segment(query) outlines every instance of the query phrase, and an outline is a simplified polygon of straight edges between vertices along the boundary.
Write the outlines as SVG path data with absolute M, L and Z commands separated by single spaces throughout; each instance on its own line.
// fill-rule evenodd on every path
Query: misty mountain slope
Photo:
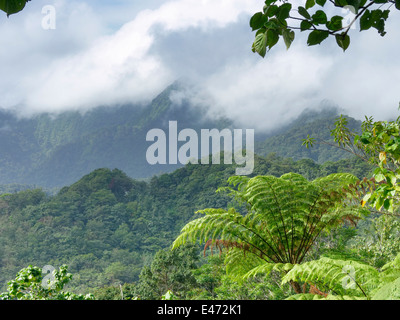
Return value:
M 54 116 L 43 114 L 27 119 L 19 119 L 10 112 L 0 111 L 0 185 L 15 183 L 42 186 L 46 188 L 54 188 L 70 184 L 97 168 L 121 169 L 129 176 L 138 179 L 146 179 L 158 174 L 172 172 L 184 164 L 151 165 L 147 162 L 146 151 L 153 142 L 145 140 L 148 130 L 160 128 L 168 135 L 169 121 L 177 121 L 179 131 L 186 128 L 194 129 L 198 133 L 203 129 L 234 129 L 234 122 L 226 118 L 208 119 L 206 110 L 194 107 L 188 101 L 182 100 L 180 104 L 173 103 L 170 98 L 172 92 L 180 89 L 180 83 L 175 83 L 163 91 L 146 106 L 129 105 L 110 107 L 99 107 L 83 114 L 76 112 L 67 112 Z M 326 139 L 329 138 L 329 130 L 333 125 L 338 113 L 337 109 L 327 109 L 320 112 L 307 111 L 292 123 L 283 126 L 272 134 L 268 135 L 259 131 L 255 131 L 256 154 L 266 155 L 273 151 L 284 157 L 291 157 L 295 159 L 310 158 L 320 163 L 328 160 L 335 161 L 349 156 L 331 147 L 317 145 L 309 150 L 301 146 L 302 140 L 309 134 Z M 351 118 L 351 127 L 356 127 L 360 124 Z
M 344 151 L 329 145 L 316 143 L 313 147 L 308 149 L 302 145 L 303 140 L 309 135 L 317 140 L 321 140 L 334 142 L 330 132 L 334 127 L 335 120 L 339 117 L 339 110 L 335 108 L 327 108 L 320 111 L 306 110 L 293 122 L 285 130 L 274 135 L 261 142 L 256 142 L 256 152 L 260 155 L 264 156 L 272 152 L 277 153 L 279 156 L 293 158 L 294 160 L 305 159 L 303 158 L 311 159 L 320 164 L 330 161 L 337 161 L 342 159 L 351 158 L 352 155 Z M 360 132 L 361 122 L 350 117 L 347 117 L 350 130 L 354 130 Z
M 207 120 L 205 110 L 191 107 L 186 101 L 179 105 L 174 105 L 169 98 L 172 91 L 178 89 L 178 84 L 172 84 L 161 93 L 146 107 L 128 105 L 117 107 L 99 107 L 82 115 L 78 112 L 66 112 L 54 117 L 45 113 L 29 119 L 19 120 L 10 113 L 0 113 L 0 171 L 0 184 L 6 184 L 15 183 L 40 185 L 49 188 L 58 187 L 72 183 L 84 175 L 98 168 L 121 168 L 130 176 L 136 178 L 148 178 L 156 174 L 173 171 L 184 164 L 158 165 L 149 165 L 146 159 L 146 150 L 153 143 L 146 140 L 146 135 L 149 130 L 159 128 L 168 133 L 169 121 L 178 121 L 178 129 L 191 128 L 198 132 L 204 128 L 225 128 L 231 124 L 225 119 Z

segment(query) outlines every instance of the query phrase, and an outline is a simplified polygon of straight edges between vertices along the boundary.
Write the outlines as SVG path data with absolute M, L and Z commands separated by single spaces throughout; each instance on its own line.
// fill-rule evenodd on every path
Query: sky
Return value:
M 344 53 L 331 38 L 317 46 L 307 47 L 305 34 L 297 33 L 291 48 L 287 50 L 282 40 L 263 59 L 251 51 L 254 35 L 249 26 L 249 19 L 256 12 L 261 11 L 264 3 L 260 0 L 91 0 L 84 1 L 64 0 L 32 0 L 23 11 L 7 18 L 5 14 L 0 15 L 0 108 L 16 111 L 20 116 L 30 116 L 43 112 L 57 113 L 69 110 L 86 111 L 101 105 L 114 106 L 127 103 L 145 105 L 177 79 L 184 85 L 180 92 L 174 92 L 171 97 L 177 104 L 186 98 L 193 106 L 208 107 L 212 116 L 224 115 L 235 119 L 240 125 L 260 130 L 272 130 L 296 117 L 306 108 L 318 109 L 325 105 L 338 106 L 344 113 L 362 120 L 366 114 L 380 121 L 397 117 L 400 98 L 400 64 L 395 62 L 400 48 L 400 13 L 396 10 L 392 12 L 387 22 L 387 34 L 383 38 L 374 30 L 365 31 L 351 30 L 351 46 Z

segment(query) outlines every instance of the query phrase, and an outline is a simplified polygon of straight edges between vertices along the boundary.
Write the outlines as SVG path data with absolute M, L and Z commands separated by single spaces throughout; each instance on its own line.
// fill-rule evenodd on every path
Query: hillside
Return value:
M 169 97 L 172 90 L 176 90 L 177 85 L 173 84 L 159 95 L 147 106 L 128 105 L 111 107 L 100 107 L 83 114 L 76 112 L 67 112 L 54 116 L 47 114 L 41 114 L 29 119 L 19 119 L 11 113 L 4 111 L 0 113 L 0 178 L 1 184 L 17 183 L 22 184 L 34 184 L 48 188 L 61 187 L 72 183 L 84 175 L 98 168 L 106 167 L 111 169 L 120 168 L 134 178 L 148 178 L 156 174 L 172 171 L 183 165 L 151 166 L 146 161 L 146 151 L 150 143 L 146 141 L 146 135 L 149 130 L 154 128 L 167 129 L 169 120 L 177 121 L 179 125 L 195 129 L 225 127 L 228 123 L 223 119 L 211 120 L 205 119 L 203 110 L 191 108 L 185 103 L 179 106 L 173 105 Z
M 148 183 L 133 179 L 120 170 L 97 169 L 71 185 L 63 188 L 54 196 L 48 196 L 41 189 L 28 190 L 0 196 L 0 285 L 4 289 L 8 280 L 14 277 L 17 271 L 30 264 L 38 266 L 67 264 L 74 275 L 72 286 L 82 292 L 94 288 L 117 283 L 130 283 L 136 281 L 143 266 L 149 264 L 153 256 L 158 250 L 169 246 L 185 223 L 194 218 L 197 210 L 211 207 L 224 208 L 230 205 L 230 199 L 219 193 L 215 193 L 216 189 L 226 184 L 227 178 L 235 173 L 235 165 L 211 165 L 187 165 L 173 172 L 154 177 Z M 354 172 L 362 178 L 368 171 L 367 165 L 357 160 L 346 160 L 320 165 L 308 159 L 297 161 L 281 158 L 273 153 L 264 158 L 256 156 L 254 175 L 263 174 L 281 175 L 288 172 L 298 172 L 311 179 L 334 172 Z
M 155 175 L 174 171 L 183 164 L 151 165 L 146 161 L 146 150 L 152 144 L 146 140 L 146 134 L 151 129 L 158 128 L 168 132 L 168 121 L 178 121 L 178 130 L 190 128 L 199 133 L 201 129 L 214 129 L 233 128 L 234 124 L 228 119 L 209 119 L 205 117 L 205 110 L 192 107 L 186 100 L 177 106 L 169 98 L 172 91 L 179 90 L 179 84 L 173 84 L 162 92 L 147 106 L 128 105 L 109 107 L 99 107 L 84 114 L 77 112 L 68 112 L 57 115 L 43 114 L 27 119 L 20 119 L 10 112 L 0 111 L 0 185 L 14 184 L 25 185 L 36 185 L 48 189 L 59 188 L 73 183 L 83 176 L 98 168 L 120 169 L 134 179 L 148 179 Z M 311 133 L 317 137 L 329 138 L 329 130 L 338 114 L 336 109 L 317 112 L 306 112 L 292 123 L 269 135 L 259 131 L 255 131 L 256 153 L 264 156 L 271 152 L 275 152 L 279 155 L 295 159 L 310 158 L 320 163 L 342 159 L 349 156 L 330 147 L 318 145 L 310 151 L 301 146 L 301 140 Z M 350 124 L 356 127 L 360 124 L 351 118 Z
M 308 149 L 302 146 L 302 139 L 304 139 L 309 135 L 317 139 L 317 141 L 328 141 L 334 143 L 333 139 L 330 132 L 334 127 L 335 120 L 338 118 L 339 112 L 336 108 L 327 108 L 320 111 L 306 110 L 289 126 L 269 137 L 263 141 L 259 141 L 256 145 L 256 152 L 264 156 L 272 152 L 274 152 L 283 157 L 289 157 L 297 160 L 305 158 L 314 160 L 316 162 L 322 164 L 328 161 L 337 161 L 343 159 L 350 158 L 351 154 L 328 145 L 316 143 L 314 147 Z M 348 117 L 348 128 L 357 132 L 361 131 L 361 121 Z

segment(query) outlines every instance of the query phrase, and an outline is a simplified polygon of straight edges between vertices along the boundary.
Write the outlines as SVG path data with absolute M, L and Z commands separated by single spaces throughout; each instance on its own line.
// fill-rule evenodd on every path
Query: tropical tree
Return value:
M 357 261 L 333 259 L 323 257 L 318 260 L 310 261 L 300 265 L 296 265 L 282 278 L 282 284 L 294 281 L 302 281 L 310 285 L 314 289 L 310 292 L 297 294 L 288 298 L 290 300 L 319 300 L 323 299 L 330 300 L 396 300 L 400 299 L 400 254 L 394 260 L 386 264 L 379 269 L 367 264 Z
M 363 205 L 369 204 L 374 208 L 378 210 L 384 209 L 393 214 L 400 205 L 400 186 L 397 184 L 400 179 L 400 117 L 393 121 L 374 121 L 372 117 L 365 117 L 361 127 L 361 134 L 350 130 L 348 127 L 348 122 L 345 116 L 341 115 L 335 123 L 335 128 L 330 132 L 336 143 L 336 147 L 347 151 L 369 163 L 373 164 L 375 168 L 373 174 L 376 184 L 372 185 L 370 190 L 365 195 L 362 201 Z M 313 138 L 309 136 L 302 142 L 307 147 L 312 147 L 316 142 L 330 144 L 328 141 L 317 141 Z
M 196 285 L 196 279 L 192 272 L 197 266 L 196 264 L 199 258 L 198 248 L 192 245 L 187 245 L 173 251 L 169 250 L 160 250 L 156 253 L 150 266 L 144 266 L 139 277 L 139 281 L 136 288 L 136 293 L 139 298 L 145 300 L 158 300 L 169 291 L 173 293 L 176 296 L 182 299 L 189 290 Z
M 348 242 L 348 246 L 351 251 L 356 252 L 358 257 L 369 264 L 375 267 L 381 267 L 395 258 L 400 252 L 400 244 L 399 240 L 400 232 L 400 222 L 399 217 L 382 214 L 372 219 L 367 219 L 363 222 L 366 226 L 357 231 L 359 233 Z
M 337 45 L 345 51 L 350 46 L 350 39 L 349 32 L 358 20 L 360 31 L 367 30 L 374 27 L 381 36 L 386 35 L 385 24 L 393 7 L 400 10 L 400 0 L 304 0 L 303 5 L 295 7 L 290 1 L 284 0 L 266 0 L 262 11 L 255 13 L 250 21 L 250 27 L 256 32 L 252 50 L 260 55 L 264 57 L 269 50 L 278 43 L 279 39 L 282 37 L 288 49 L 295 38 L 295 31 L 305 32 L 309 32 L 307 43 L 310 46 L 319 44 L 330 36 L 335 37 Z M 346 18 L 351 12 L 351 18 L 348 22 Z
M 173 249 L 177 248 L 187 242 L 196 242 L 205 243 L 205 249 L 209 247 L 227 248 L 228 252 L 226 258 L 227 272 L 240 277 L 265 273 L 275 270 L 285 272 L 289 271 L 294 265 L 302 263 L 314 242 L 323 232 L 336 227 L 346 221 L 355 223 L 368 212 L 352 202 L 358 191 L 354 186 L 359 182 L 357 178 L 350 174 L 333 174 L 313 181 L 309 181 L 299 174 L 289 173 L 283 175 L 279 178 L 272 176 L 258 176 L 251 178 L 243 176 L 234 176 L 228 179 L 230 186 L 218 189 L 228 191 L 232 197 L 247 206 L 247 213 L 242 214 L 233 208 L 226 209 L 207 209 L 199 211 L 205 215 L 186 224 L 173 244 Z M 291 284 L 295 292 L 303 292 L 298 282 L 293 281 Z
M 30 265 L 28 267 L 21 270 L 17 273 L 16 278 L 8 283 L 8 290 L 0 295 L 0 300 L 93 300 L 94 297 L 90 294 L 85 295 L 75 294 L 67 291 L 63 291 L 64 286 L 72 279 L 72 275 L 68 271 L 68 267 L 64 265 L 59 268 L 59 270 L 54 269 L 51 274 L 43 275 L 43 269 Z M 50 267 L 47 271 L 51 271 Z

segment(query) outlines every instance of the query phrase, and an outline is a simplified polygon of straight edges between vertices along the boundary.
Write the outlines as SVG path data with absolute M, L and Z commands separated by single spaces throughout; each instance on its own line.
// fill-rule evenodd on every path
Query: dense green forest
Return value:
M 236 165 L 212 165 L 176 164 L 152 167 L 145 158 L 147 145 L 146 133 L 155 127 L 167 131 L 168 121 L 178 121 L 181 128 L 187 127 L 198 131 L 205 128 L 234 128 L 235 122 L 224 117 L 213 119 L 207 117 L 207 110 L 193 106 L 189 101 L 172 102 L 171 96 L 182 88 L 176 81 L 146 105 L 101 106 L 86 112 L 43 113 L 30 117 L 22 117 L 11 111 L 0 111 L 0 300 L 222 300 L 400 300 L 400 186 L 400 120 L 377 121 L 369 116 L 362 122 L 340 114 L 336 108 L 307 109 L 290 123 L 284 123 L 274 131 L 257 132 L 254 169 L 249 176 L 235 175 Z M 308 0 L 301 7 L 285 1 L 267 0 L 250 19 L 249 26 L 255 34 L 252 51 L 263 58 L 282 39 L 286 48 L 290 48 L 299 31 L 307 35 L 307 46 L 315 46 L 332 37 L 344 52 L 350 47 L 350 30 L 357 21 L 360 31 L 374 29 L 383 37 L 386 33 L 386 21 L 392 12 L 400 9 L 399 0 L 365 1 L 345 1 Z M 9 16 L 23 10 L 28 1 L 0 1 L 0 9 Z M 328 16 L 332 5 L 342 9 L 342 15 Z M 346 7 L 355 15 L 350 22 L 345 20 Z M 291 90 L 285 83 L 280 83 L 284 90 Z
M 155 176 L 148 182 L 134 180 L 118 169 L 97 169 L 70 186 L 62 188 L 56 195 L 49 195 L 40 189 L 35 189 L 3 194 L 0 201 L 1 284 L 4 291 L 8 282 L 20 269 L 28 265 L 44 266 L 48 265 L 59 266 L 67 263 L 70 271 L 74 276 L 69 285 L 76 291 L 82 293 L 92 292 L 102 287 L 117 288 L 119 284 L 129 285 L 138 282 L 144 266 L 150 266 L 156 253 L 160 250 L 168 248 L 186 223 L 196 217 L 195 212 L 203 208 L 230 206 L 232 200 L 222 194 L 214 192 L 220 187 L 226 185 L 228 178 L 234 174 L 235 165 L 188 165 L 171 173 Z M 256 165 L 252 176 L 268 174 L 278 176 L 290 172 L 298 172 L 311 180 L 335 172 L 352 172 L 361 178 L 371 169 L 368 165 L 356 158 L 318 164 L 308 158 L 296 161 L 289 158 L 284 158 L 272 153 L 265 157 L 256 156 Z M 200 267 L 206 261 L 199 261 L 201 248 L 197 246 L 194 263 L 198 265 L 197 273 L 201 274 L 207 265 Z M 224 268 L 220 260 L 213 260 L 213 264 L 220 263 L 214 267 L 220 270 Z M 155 298 L 154 294 L 149 296 L 145 292 L 144 297 Z M 101 289 L 103 299 L 106 289 Z

